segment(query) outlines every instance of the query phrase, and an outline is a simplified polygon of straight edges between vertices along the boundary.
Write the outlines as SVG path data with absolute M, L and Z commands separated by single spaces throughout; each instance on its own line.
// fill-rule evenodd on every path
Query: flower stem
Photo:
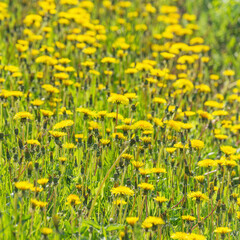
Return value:
M 94 206 L 97 200 L 98 196 L 100 193 L 105 183 L 111 172 L 115 167 L 118 162 L 119 162 L 122 155 L 127 151 L 128 147 L 126 147 L 119 156 L 108 171 L 99 188 L 95 197 L 92 202 L 90 210 L 88 215 L 88 219 L 90 219 L 91 216 L 94 208 Z
M 118 114 L 119 108 L 119 104 L 117 104 L 116 115 L 116 125 L 115 123 L 114 133 L 116 133 L 116 129 L 118 122 Z

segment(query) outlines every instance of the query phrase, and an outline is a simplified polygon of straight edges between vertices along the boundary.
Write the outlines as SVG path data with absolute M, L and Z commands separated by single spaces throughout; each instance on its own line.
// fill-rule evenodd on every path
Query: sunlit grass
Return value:
M 194 240 L 211 239 L 239 239 L 240 200 L 239 191 L 240 182 L 239 173 L 239 135 L 240 125 L 239 120 L 240 84 L 237 70 L 230 65 L 230 57 L 225 61 L 220 60 L 219 45 L 213 43 L 212 39 L 218 43 L 220 34 L 206 33 L 206 16 L 212 16 L 215 2 L 206 7 L 200 0 L 194 5 L 189 1 L 110 1 L 47 0 L 41 1 L 11 1 L 0 4 L 0 47 L 0 191 L 0 239 L 190 239 Z M 237 47 L 228 46 L 226 56 L 234 55 Z M 208 28 L 214 30 L 217 18 Z M 231 23 L 236 24 L 233 12 Z M 227 26 L 221 33 L 228 34 Z

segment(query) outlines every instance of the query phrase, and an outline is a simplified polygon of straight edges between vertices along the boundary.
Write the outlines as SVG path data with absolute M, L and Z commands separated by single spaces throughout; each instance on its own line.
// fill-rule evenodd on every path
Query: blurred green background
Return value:
M 211 62 L 213 70 L 218 71 L 228 68 L 233 68 L 236 72 L 237 76 L 239 76 L 240 70 L 239 63 L 240 65 L 240 0 L 183 0 L 182 2 L 184 7 L 187 12 L 191 12 L 197 15 L 199 26 L 199 36 L 204 36 L 205 42 L 211 46 L 212 61 Z

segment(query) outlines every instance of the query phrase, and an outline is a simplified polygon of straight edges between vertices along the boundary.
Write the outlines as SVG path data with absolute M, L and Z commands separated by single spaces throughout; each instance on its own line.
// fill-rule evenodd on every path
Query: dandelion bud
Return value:
M 131 181 L 129 177 L 127 180 L 127 186 L 130 187 L 131 185 Z
M 232 177 L 236 176 L 236 171 L 233 170 L 231 174 L 231 178 Z
M 11 157 L 9 152 L 7 148 L 7 159 L 10 160 L 11 160 Z
M 20 138 L 18 141 L 19 148 L 22 149 L 23 149 L 23 144 Z
M 113 175 L 115 181 L 119 180 L 118 179 L 119 175 L 118 173 L 114 173 L 114 177 Z
M 219 201 L 221 199 L 220 196 L 220 190 L 218 190 L 216 201 Z
M 39 168 L 39 163 L 37 162 L 35 162 L 35 169 L 38 170 Z
M 109 221 L 111 224 L 114 223 L 114 219 L 112 218 L 110 218 Z
M 134 104 L 130 106 L 132 107 L 131 108 L 134 113 L 136 110 L 136 105 Z
M 226 211 L 226 206 L 223 202 L 222 205 L 222 211 Z
M 190 175 L 190 173 L 188 165 L 186 165 L 185 168 L 185 173 L 186 175 Z
M 230 222 L 232 219 L 233 211 L 231 207 L 228 212 L 228 217 Z
M 0 140 L 3 140 L 4 136 L 4 134 L 2 133 L 0 133 Z
M 47 128 L 48 121 L 45 121 L 43 125 L 43 129 L 46 130 Z
M 137 142 L 133 139 L 131 139 L 130 142 L 130 146 L 132 146 Z
M 53 179 L 54 184 L 57 185 L 58 181 L 58 179 L 59 178 L 55 177 Z
M 88 146 L 92 145 L 93 141 L 93 135 L 90 135 L 87 141 Z
M 30 177 L 32 173 L 33 167 L 33 166 L 32 162 L 29 162 L 28 165 L 28 176 Z
M 53 223 L 57 231 L 58 231 L 60 221 L 60 217 L 58 215 L 54 215 L 53 218 Z
M 198 225 L 200 229 L 203 229 L 204 225 L 205 224 L 201 221 L 197 223 L 199 224 Z
M 209 124 L 208 128 L 211 130 L 213 127 L 212 121 L 210 121 Z

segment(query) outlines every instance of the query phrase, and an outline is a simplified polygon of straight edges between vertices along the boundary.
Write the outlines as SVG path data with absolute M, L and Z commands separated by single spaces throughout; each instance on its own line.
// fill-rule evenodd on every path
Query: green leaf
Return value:
M 233 38 L 232 36 L 228 44 L 227 45 L 229 50 L 231 50 L 236 44 L 236 39 L 233 35 Z
M 106 231 L 104 227 L 102 227 L 103 234 L 105 239 L 107 239 L 107 235 Z
M 117 230 L 121 230 L 125 227 L 124 226 L 123 224 L 112 224 L 114 225 L 109 225 L 105 227 L 105 230 L 108 232 Z
M 102 229 L 100 228 L 102 227 L 95 222 L 91 220 L 84 220 L 83 223 L 89 226 L 91 226 L 96 229 L 98 230 Z
M 66 232 L 68 233 L 72 231 L 71 225 L 70 222 L 65 222 Z

